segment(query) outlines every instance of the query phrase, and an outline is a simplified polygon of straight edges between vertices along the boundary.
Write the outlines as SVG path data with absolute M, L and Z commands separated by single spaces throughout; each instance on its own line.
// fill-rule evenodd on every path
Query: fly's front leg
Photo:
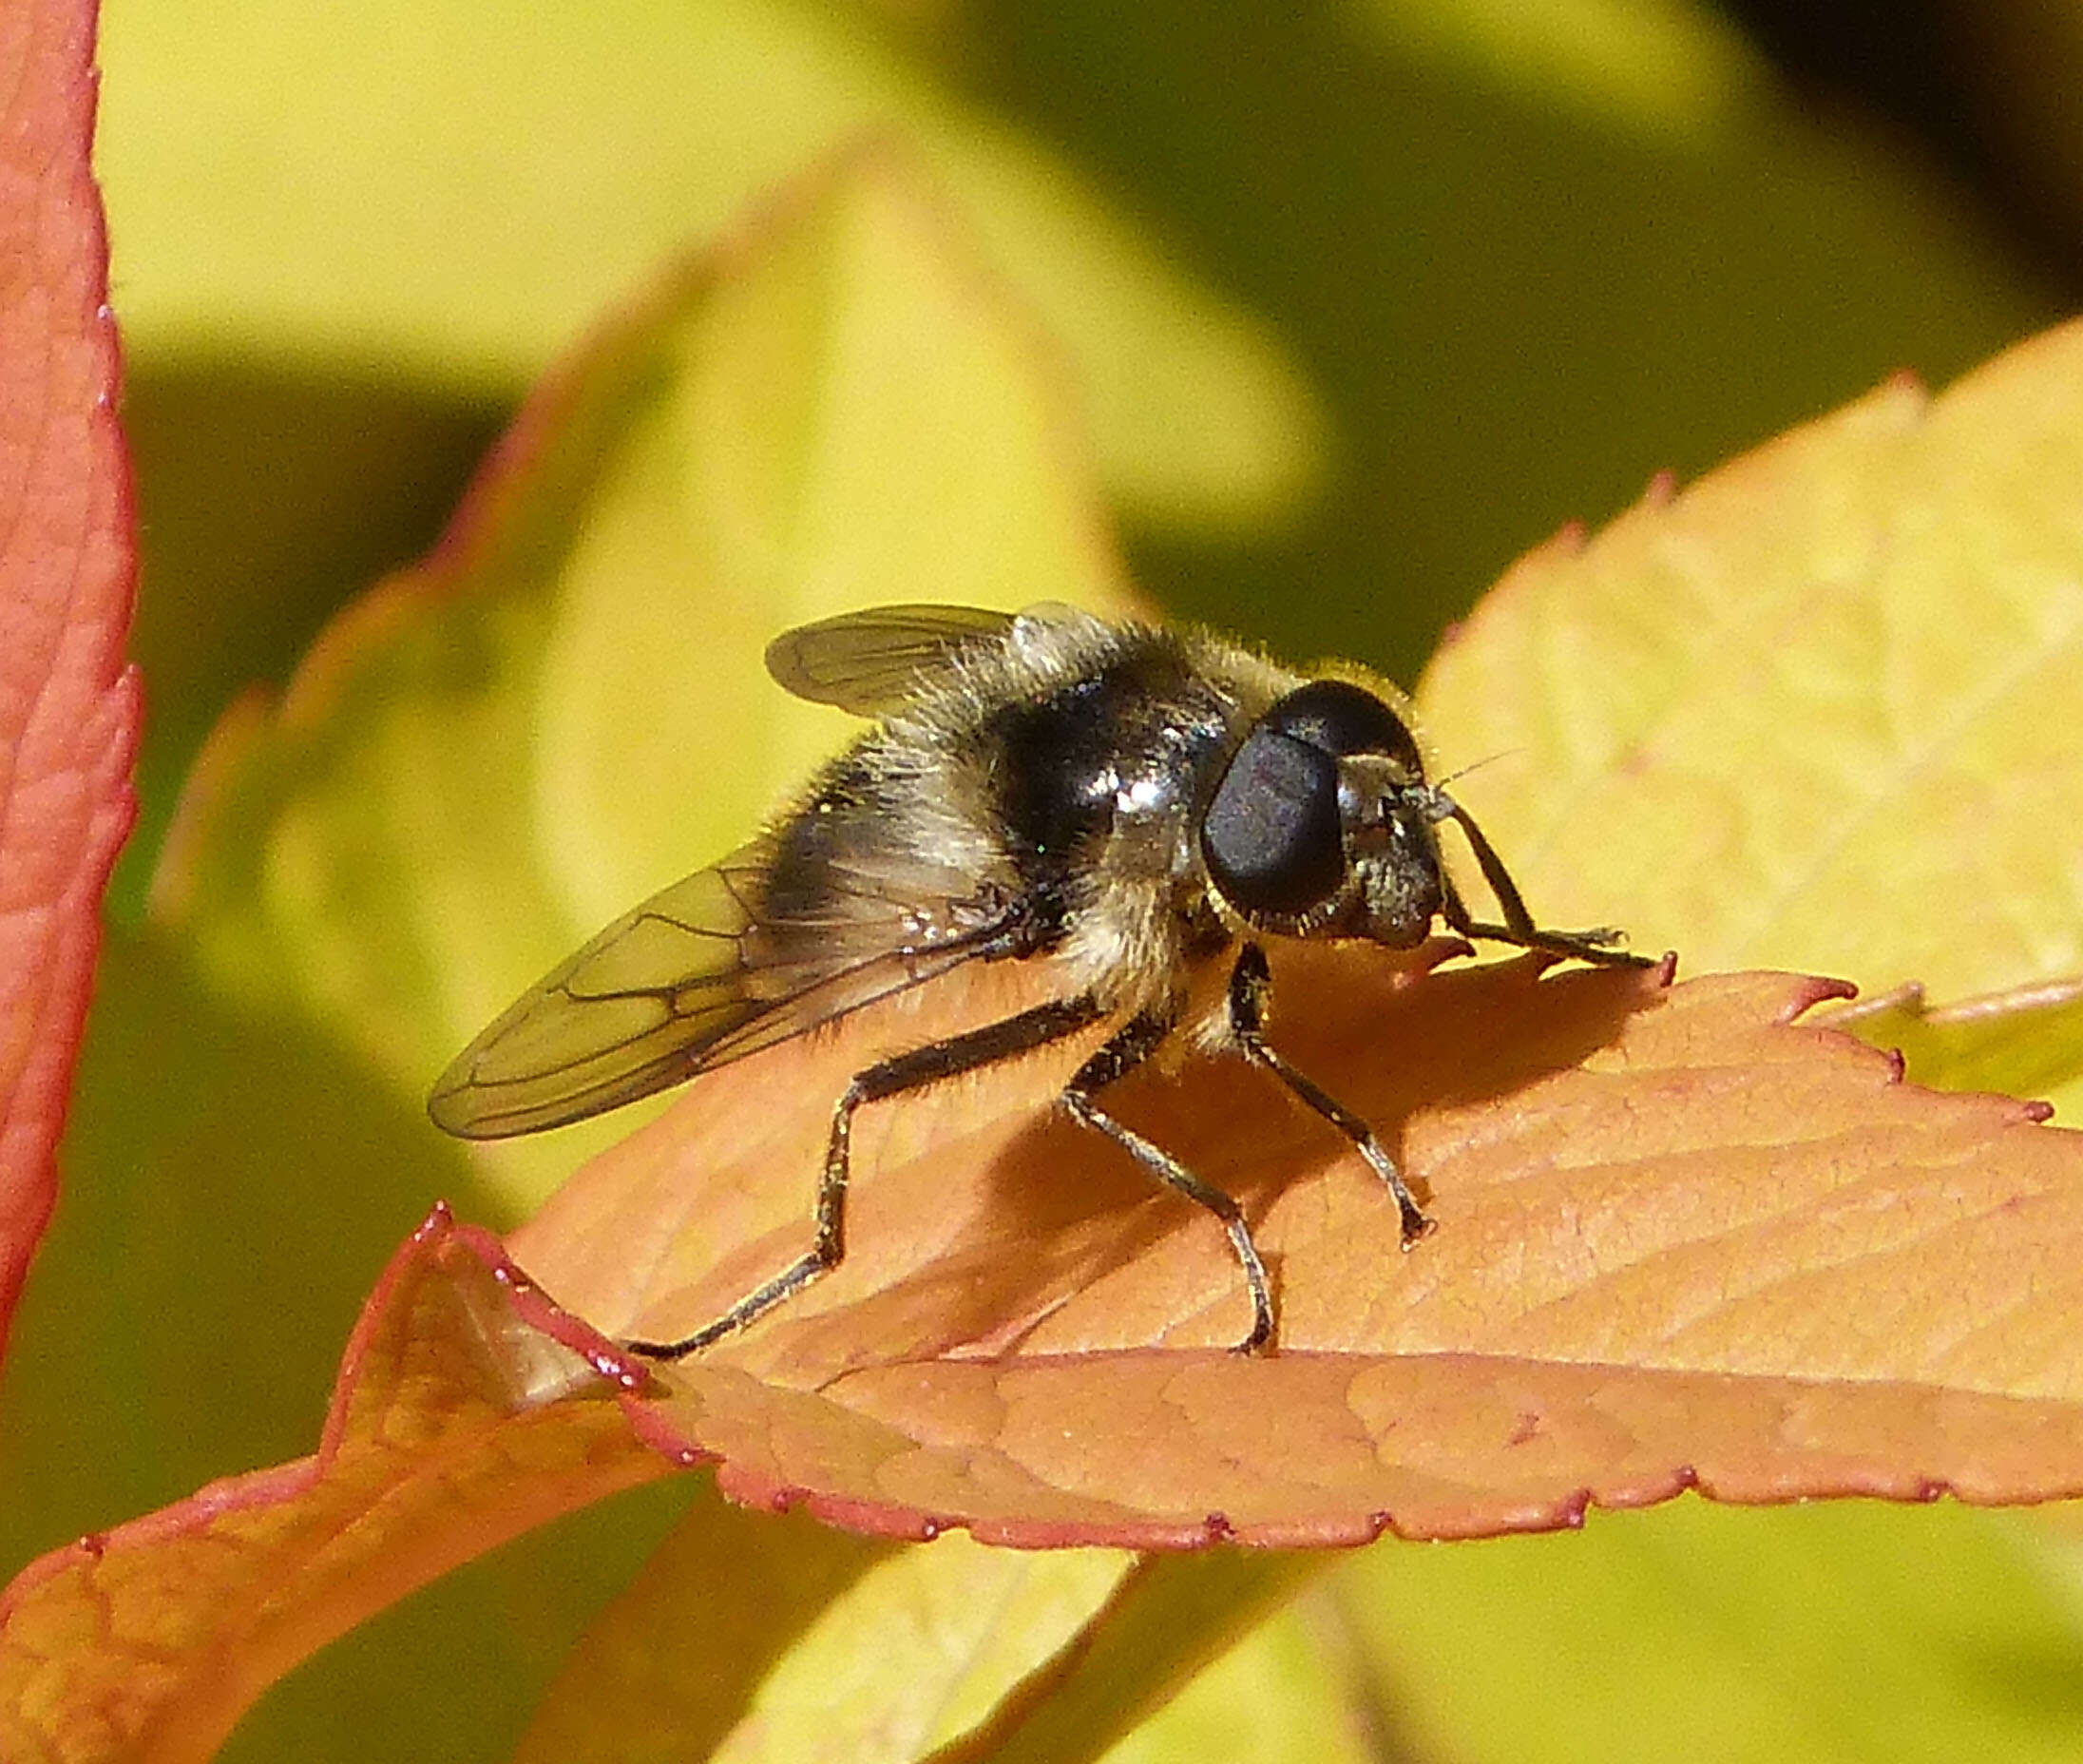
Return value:
M 1475 921 L 1443 866 L 1440 873 L 1443 894 L 1442 914 L 1451 928 L 1466 936 L 1506 942 L 1524 948 L 1608 966 L 1651 967 L 1650 959 L 1615 947 L 1624 934 L 1613 927 L 1578 932 L 1551 931 L 1537 927 L 1514 880 L 1471 815 L 1440 793 L 1434 793 L 1448 817 L 1460 825 L 1471 847 L 1485 881 L 1497 898 L 1504 922 L 1500 925 Z
M 1278 1077 L 1298 1098 L 1347 1136 L 1361 1155 L 1389 1189 L 1399 1205 L 1401 1248 L 1407 1251 L 1435 1228 L 1435 1222 L 1421 1210 L 1397 1166 L 1367 1123 L 1323 1090 L 1266 1042 L 1263 1031 L 1271 982 L 1270 968 L 1262 949 L 1248 942 L 1240 950 L 1233 969 L 1228 995 L 1230 1029 L 1246 1056 Z
M 1238 1352 L 1257 1353 L 1271 1345 L 1274 1329 L 1274 1317 L 1265 1269 L 1236 1199 L 1207 1182 L 1157 1145 L 1126 1126 L 1097 1105 L 1095 1095 L 1139 1065 L 1163 1041 L 1173 1027 L 1171 1017 L 1148 1014 L 1136 1018 L 1114 1036 L 1080 1069 L 1062 1094 L 1063 1104 L 1076 1120 L 1110 1138 L 1161 1182 L 1210 1211 L 1223 1223 L 1246 1279 L 1253 1313 L 1252 1328 L 1235 1347 Z
M 724 1314 L 691 1334 L 665 1342 L 629 1340 L 627 1349 L 656 1359 L 672 1360 L 696 1352 L 749 1324 L 841 1263 L 845 1251 L 845 1206 L 850 1178 L 850 1129 L 853 1113 L 863 1103 L 887 1099 L 1037 1048 L 1094 1024 L 1104 1013 L 1088 997 L 1046 1003 L 1001 1022 L 881 1061 L 856 1074 L 836 1102 L 816 1198 L 813 1247 L 771 1279 L 739 1299 Z

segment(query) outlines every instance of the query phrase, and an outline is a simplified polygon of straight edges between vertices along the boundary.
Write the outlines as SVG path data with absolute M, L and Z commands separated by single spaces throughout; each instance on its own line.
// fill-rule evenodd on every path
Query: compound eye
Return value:
M 1333 755 L 1381 754 L 1402 763 L 1415 781 L 1422 777 L 1422 760 L 1410 730 L 1386 703 L 1370 692 L 1345 681 L 1327 679 L 1309 682 L 1282 698 L 1264 718 L 1264 724 Z
M 1246 738 L 1220 782 L 1201 825 L 1200 841 L 1210 874 L 1231 905 L 1249 916 L 1297 917 L 1331 898 L 1346 876 L 1335 758 L 1327 751 L 1261 723 Z

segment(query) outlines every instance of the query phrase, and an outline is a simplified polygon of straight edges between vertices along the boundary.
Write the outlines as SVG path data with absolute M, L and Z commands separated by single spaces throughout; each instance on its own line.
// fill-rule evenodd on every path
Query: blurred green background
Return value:
M 239 1021 L 143 926 L 145 883 L 182 779 L 213 721 L 249 685 L 279 682 L 334 609 L 431 543 L 477 460 L 534 377 L 678 249 L 720 234 L 757 195 L 868 128 L 899 133 L 925 154 L 1070 373 L 1135 576 L 1167 611 L 1235 628 L 1296 657 L 1343 651 L 1409 681 L 1439 636 L 1513 557 L 1570 520 L 1603 521 L 1666 468 L 1689 476 L 1904 369 L 1939 384 L 2074 305 L 2083 212 L 2083 5 L 1710 8 L 1669 0 L 1351 0 L 1277 8 L 932 0 L 610 0 L 558 10 L 509 0 L 108 0 L 101 139 L 145 553 L 135 648 L 148 680 L 142 819 L 112 897 L 115 923 L 66 1160 L 68 1194 L 21 1322 L 4 1402 L 17 1450 L 0 1526 L 8 1563 L 227 1473 L 309 1449 L 340 1341 L 371 1276 L 452 1164 L 377 1080 L 308 1024 Z M 1555 1755 L 1666 1756 L 1672 1733 L 1714 1735 L 1694 1756 L 1944 1755 L 1964 1732 L 2000 1736 L 1998 1755 L 2063 1755 L 2083 1700 L 2083 1636 L 2067 1553 L 2030 1531 L 1959 1513 L 1729 1514 L 1690 1507 L 1563 1539 L 1423 1555 L 1422 1582 L 1377 1551 L 1138 1744 L 1156 1758 L 1296 1685 L 1368 1686 L 1377 1718 L 1299 1755 L 1517 1757 L 1551 1733 Z M 690 1498 L 675 1485 L 580 1516 L 434 1589 L 298 1674 L 234 1745 L 252 1758 L 422 1749 L 500 1757 L 575 1630 Z M 372 1171 L 372 1188 L 314 1233 L 309 1195 L 242 1183 L 245 1169 L 291 1172 L 313 1126 Z M 170 1331 L 164 1352 L 131 1353 L 201 1282 L 224 1333 Z M 215 1095 L 155 1062 L 169 1032 L 222 1054 Z M 1858 1645 L 1817 1652 L 1813 1610 Z M 243 1165 L 222 1155 L 223 1122 L 244 1122 Z M 190 1257 L 225 1231 L 253 1254 Z M 1590 1699 L 1580 1726 L 1554 1728 L 1557 1702 Z M 264 1355 L 224 1347 L 267 1319 Z M 1647 1694 L 1666 1715 L 1630 1733 Z

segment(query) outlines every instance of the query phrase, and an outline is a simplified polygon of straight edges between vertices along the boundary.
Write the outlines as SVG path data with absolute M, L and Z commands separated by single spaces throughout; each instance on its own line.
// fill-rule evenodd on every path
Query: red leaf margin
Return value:
M 115 322 L 106 301 L 108 252 L 104 214 L 89 164 L 97 96 L 95 0 L 42 0 L 0 10 L 0 67 L 12 75 L 0 96 L 0 1346 L 57 1192 L 54 1148 L 62 1127 L 99 944 L 99 901 L 136 811 L 131 777 L 142 707 L 138 676 L 122 660 L 136 585 L 135 520 L 128 453 L 116 413 L 122 367 Z

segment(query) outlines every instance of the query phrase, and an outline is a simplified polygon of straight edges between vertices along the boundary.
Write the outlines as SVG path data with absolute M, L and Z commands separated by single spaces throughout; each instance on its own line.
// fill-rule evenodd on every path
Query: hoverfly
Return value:
M 459 1056 L 432 1088 L 430 1114 L 446 1131 L 473 1140 L 526 1133 L 589 1117 L 786 1041 L 966 963 L 1055 957 L 1067 979 L 1061 997 L 865 1066 L 835 1100 L 809 1251 L 703 1327 L 677 1340 L 628 1344 L 659 1359 L 693 1353 L 755 1321 L 843 1259 L 850 1125 L 855 1109 L 1036 1049 L 1108 1020 L 1118 1025 L 1063 1088 L 1061 1105 L 1224 1225 L 1249 1291 L 1253 1320 L 1238 1350 L 1256 1352 L 1273 1341 L 1274 1313 L 1263 1266 L 1239 1203 L 1105 1110 L 1101 1095 L 1180 1028 L 1188 979 L 1218 960 L 1230 968 L 1216 1022 L 1193 1026 L 1206 1044 L 1263 1066 L 1347 1138 L 1393 1196 L 1406 1250 L 1432 1226 L 1368 1125 L 1299 1071 L 1266 1038 L 1271 938 L 1357 939 L 1404 949 L 1425 939 L 1437 916 L 1459 933 L 1601 964 L 1639 964 L 1611 930 L 1566 933 L 1538 928 L 1501 861 L 1468 813 L 1427 777 L 1400 694 L 1342 670 L 1307 678 L 1206 632 L 1110 623 L 1059 606 L 1016 615 L 940 605 L 895 605 L 829 619 L 784 633 L 767 648 L 768 670 L 790 693 L 877 720 L 753 841 L 621 917 L 519 999 Z M 1459 825 L 1502 914 L 1496 924 L 1475 919 L 1441 862 L 1440 828 Z

